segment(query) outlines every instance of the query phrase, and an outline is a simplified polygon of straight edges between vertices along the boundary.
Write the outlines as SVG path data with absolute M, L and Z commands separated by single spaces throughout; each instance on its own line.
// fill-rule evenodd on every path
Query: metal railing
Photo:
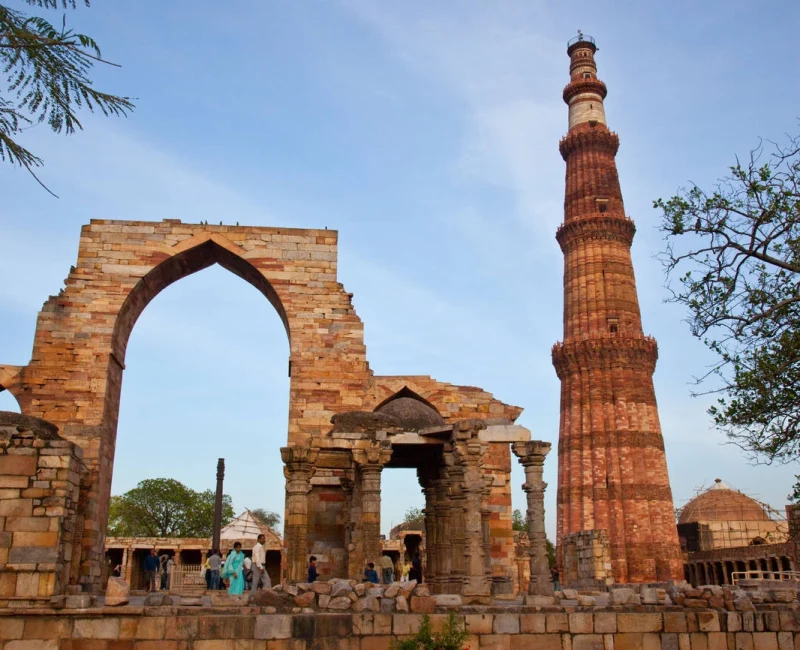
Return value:
M 568 42 L 568 48 L 575 44 L 581 42 L 586 42 L 595 45 L 595 39 L 589 35 L 583 34 L 579 29 L 578 35 L 572 38 Z
M 202 565 L 177 565 L 172 568 L 169 587 L 170 592 L 185 593 L 203 593 L 206 589 L 206 584 L 205 573 Z
M 770 581 L 788 581 L 800 582 L 800 572 L 794 571 L 774 571 L 752 570 L 746 571 L 731 572 L 731 579 L 734 585 L 743 580 Z

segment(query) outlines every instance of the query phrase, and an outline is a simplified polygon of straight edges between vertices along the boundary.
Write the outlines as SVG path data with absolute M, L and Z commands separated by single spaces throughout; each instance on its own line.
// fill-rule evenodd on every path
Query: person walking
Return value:
M 156 589 L 156 578 L 159 567 L 159 559 L 155 548 L 150 550 L 150 554 L 145 558 L 144 563 L 145 587 L 146 591 L 154 592 Z
M 220 590 L 220 576 L 221 558 L 219 549 L 215 549 L 209 553 L 210 555 L 207 562 L 208 567 L 207 572 L 209 575 L 209 590 Z
M 381 556 L 380 564 L 381 568 L 381 576 L 383 584 L 391 584 L 393 581 L 393 572 L 394 566 L 392 560 L 390 556 L 386 554 Z
M 265 541 L 265 534 L 260 534 L 257 538 L 257 542 L 252 550 L 252 581 L 251 588 L 252 592 L 256 592 L 260 587 L 259 583 L 263 579 L 265 588 L 271 588 L 271 582 L 268 574 L 266 570 L 266 551 L 263 545 Z
M 223 569 L 221 575 L 222 579 L 229 579 L 228 593 L 231 595 L 239 595 L 243 594 L 245 581 L 244 576 L 244 554 L 241 550 L 242 546 L 240 542 L 236 542 L 232 550 L 228 555 Z
M 307 577 L 307 582 L 312 583 L 316 581 L 318 576 L 316 565 L 317 558 L 315 556 L 311 556 L 309 562 Z

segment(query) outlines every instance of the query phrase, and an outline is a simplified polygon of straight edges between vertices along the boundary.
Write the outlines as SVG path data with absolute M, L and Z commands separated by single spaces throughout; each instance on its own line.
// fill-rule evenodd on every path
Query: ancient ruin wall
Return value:
M 63 437 L 81 447 L 89 473 L 82 498 L 82 522 L 81 583 L 97 589 L 103 552 L 102 540 L 110 493 L 122 376 L 128 339 L 140 313 L 161 290 L 184 277 L 216 263 L 249 282 L 271 302 L 286 329 L 289 342 L 290 403 L 287 442 L 289 446 L 305 445 L 310 437 L 328 431 L 333 413 L 371 408 L 385 398 L 386 387 L 403 384 L 403 378 L 374 378 L 367 364 L 362 323 L 353 309 L 352 297 L 337 280 L 337 235 L 334 231 L 180 223 L 179 219 L 160 222 L 93 220 L 82 228 L 77 263 L 71 269 L 62 291 L 46 300 L 38 319 L 31 361 L 26 367 L 0 365 L 0 386 L 14 394 L 24 414 L 43 418 L 55 424 Z M 448 421 L 462 416 L 515 418 L 521 409 L 502 404 L 480 389 L 451 386 L 423 376 L 413 378 L 413 383 Z

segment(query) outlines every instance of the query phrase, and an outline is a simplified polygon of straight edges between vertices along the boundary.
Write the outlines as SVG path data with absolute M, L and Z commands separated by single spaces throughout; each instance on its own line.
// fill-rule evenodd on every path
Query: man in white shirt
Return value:
M 252 582 L 251 589 L 254 593 L 258 590 L 260 581 L 263 580 L 265 589 L 271 587 L 271 582 L 268 574 L 266 570 L 266 551 L 263 545 L 265 541 L 265 535 L 261 534 L 257 537 L 257 542 L 252 551 Z

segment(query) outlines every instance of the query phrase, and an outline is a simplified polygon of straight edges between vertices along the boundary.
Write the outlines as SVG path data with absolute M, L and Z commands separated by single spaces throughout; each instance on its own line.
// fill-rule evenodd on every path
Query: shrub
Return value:
M 419 629 L 416 633 L 402 640 L 393 641 L 391 646 L 392 650 L 461 650 L 464 642 L 468 636 L 464 623 L 457 617 L 455 613 L 451 612 L 441 632 L 432 633 L 430 619 L 427 614 L 423 616 Z M 470 650 L 468 646 L 463 650 Z

